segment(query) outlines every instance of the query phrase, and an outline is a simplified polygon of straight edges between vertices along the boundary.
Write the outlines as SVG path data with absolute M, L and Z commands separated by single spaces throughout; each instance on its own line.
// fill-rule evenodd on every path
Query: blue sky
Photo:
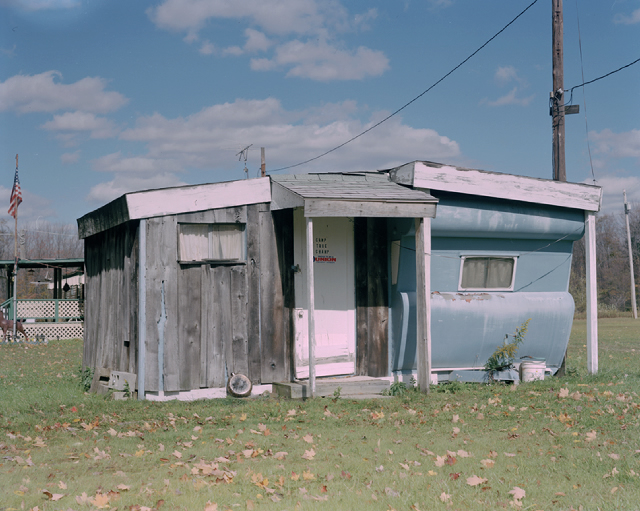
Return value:
M 427 89 L 523 10 L 533 0 L 383 0 L 165 0 L 148 2 L 124 0 L 0 0 L 0 154 L 1 158 L 0 203 L 8 204 L 17 152 L 24 200 L 18 215 L 22 221 L 46 220 L 67 223 L 129 191 L 245 178 L 244 163 L 235 155 L 250 143 L 247 164 L 251 178 L 260 170 L 260 147 L 266 147 L 267 171 L 310 159 L 350 139 Z M 551 0 L 540 0 L 515 23 L 460 69 L 396 116 L 359 139 L 314 162 L 285 172 L 347 171 L 384 169 L 414 160 L 428 160 L 481 169 L 544 178 L 551 178 L 551 121 L 548 110 L 551 75 Z M 621 211 L 622 189 L 640 206 L 640 63 L 573 93 L 573 103 L 580 105 L 580 114 L 566 117 L 567 179 L 574 182 L 592 182 L 592 171 L 605 192 L 604 211 Z M 640 0 L 564 0 L 565 89 L 582 83 L 579 42 L 581 38 L 585 81 L 601 76 L 640 57 Z M 584 100 L 586 108 L 592 165 L 588 153 Z M 3 207 L 1 219 L 11 220 Z

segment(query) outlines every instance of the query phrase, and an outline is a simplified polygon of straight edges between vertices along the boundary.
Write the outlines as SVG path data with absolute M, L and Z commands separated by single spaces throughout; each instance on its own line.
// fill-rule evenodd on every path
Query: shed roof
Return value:
M 421 190 L 416 190 L 391 182 L 387 175 L 376 172 L 361 172 L 357 173 L 327 173 L 272 176 L 272 210 L 303 207 L 305 216 L 312 217 L 342 216 L 355 217 L 363 216 L 372 217 L 434 217 L 437 199 Z
M 426 161 L 415 161 L 387 171 L 392 181 L 424 190 L 439 190 L 481 196 L 564 207 L 594 212 L 600 211 L 602 192 L 601 187 L 587 184 L 572 183 L 464 168 Z
M 128 193 L 78 219 L 79 238 L 83 239 L 128 221 L 170 215 L 267 202 L 271 200 L 269 178 L 258 178 L 254 179 L 147 190 Z

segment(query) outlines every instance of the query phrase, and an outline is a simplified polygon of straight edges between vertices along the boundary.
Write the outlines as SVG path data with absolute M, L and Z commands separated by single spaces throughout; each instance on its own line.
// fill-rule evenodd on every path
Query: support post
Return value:
M 315 397 L 316 391 L 315 356 L 315 307 L 314 284 L 314 255 L 313 232 L 313 219 L 307 216 L 306 221 L 307 283 L 308 324 L 309 362 L 309 382 L 310 398 Z
M 637 319 L 637 306 L 636 301 L 635 282 L 633 262 L 633 254 L 630 231 L 629 216 L 629 211 L 630 209 L 627 202 L 626 191 L 627 190 L 623 190 L 624 206 L 625 211 L 626 227 L 627 238 L 628 244 L 629 258 L 630 272 L 631 294 L 631 303 L 633 314 L 634 319 Z
M 138 374 L 137 376 L 138 400 L 145 400 L 145 375 L 146 341 L 146 220 L 142 219 L 139 224 L 138 231 L 139 252 L 138 257 L 138 354 Z
M 563 0 L 552 0 L 552 38 L 553 90 L 551 94 L 553 141 L 553 179 L 557 181 L 566 181 L 565 154 L 565 120 L 564 101 L 563 78 Z
M 596 213 L 585 211 L 585 244 L 586 266 L 587 322 L 587 369 L 590 374 L 596 374 L 598 371 L 598 332 L 597 285 L 596 262 Z
M 421 392 L 428 394 L 430 390 L 431 370 L 431 305 L 430 298 L 431 294 L 430 275 L 431 240 L 431 218 L 415 218 L 416 268 L 417 301 L 416 305 L 417 337 L 417 368 L 418 384 Z

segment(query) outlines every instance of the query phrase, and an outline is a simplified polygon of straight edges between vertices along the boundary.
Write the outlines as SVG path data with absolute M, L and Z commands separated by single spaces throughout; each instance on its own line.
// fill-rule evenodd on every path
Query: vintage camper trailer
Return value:
M 599 211 L 601 192 L 599 187 L 464 169 L 428 162 L 415 162 L 389 171 L 392 181 L 428 191 L 439 200 L 437 217 L 431 223 L 431 310 L 432 370 L 441 379 L 476 380 L 484 376 L 482 370 L 487 360 L 508 335 L 529 319 L 528 333 L 517 355 L 545 361 L 548 372 L 555 374 L 562 364 L 570 336 L 575 304 L 568 291 L 573 243 L 585 234 L 585 212 Z M 400 377 L 416 370 L 414 322 L 416 280 L 413 253 L 415 245 L 413 227 L 410 222 L 391 220 L 388 228 L 390 245 L 392 329 L 391 371 Z
M 86 286 L 84 366 L 95 368 L 94 389 L 114 371 L 136 374 L 139 396 L 152 399 L 224 396 L 227 381 L 232 372 L 248 376 L 258 393 L 276 383 L 307 379 L 312 390 L 316 376 L 357 375 L 390 379 L 416 375 L 423 389 L 433 380 L 432 367 L 442 380 L 481 367 L 505 335 L 531 317 L 524 354 L 545 358 L 553 372 L 560 366 L 572 324 L 573 302 L 567 291 L 573 241 L 583 236 L 585 222 L 600 206 L 600 188 L 467 170 L 418 161 L 391 171 L 289 175 L 128 193 L 78 220 L 79 234 L 85 241 Z

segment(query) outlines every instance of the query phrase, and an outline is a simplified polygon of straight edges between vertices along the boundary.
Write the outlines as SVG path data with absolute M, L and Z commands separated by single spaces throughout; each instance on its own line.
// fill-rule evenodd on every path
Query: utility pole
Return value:
M 263 147 L 261 147 L 261 177 L 265 177 L 266 176 L 266 172 L 265 153 L 265 148 Z
M 563 78 L 563 0 L 552 0 L 552 51 L 553 73 L 553 90 L 551 93 L 551 109 L 553 133 L 553 179 L 557 181 L 566 181 L 565 152 L 565 120 L 564 101 Z
M 631 289 L 632 310 L 634 319 L 637 319 L 637 309 L 636 302 L 635 283 L 633 261 L 633 254 L 631 240 L 629 220 L 629 214 L 630 208 L 627 202 L 626 191 L 627 190 L 623 190 L 624 205 L 626 222 L 626 228 L 628 245 L 630 269 Z

